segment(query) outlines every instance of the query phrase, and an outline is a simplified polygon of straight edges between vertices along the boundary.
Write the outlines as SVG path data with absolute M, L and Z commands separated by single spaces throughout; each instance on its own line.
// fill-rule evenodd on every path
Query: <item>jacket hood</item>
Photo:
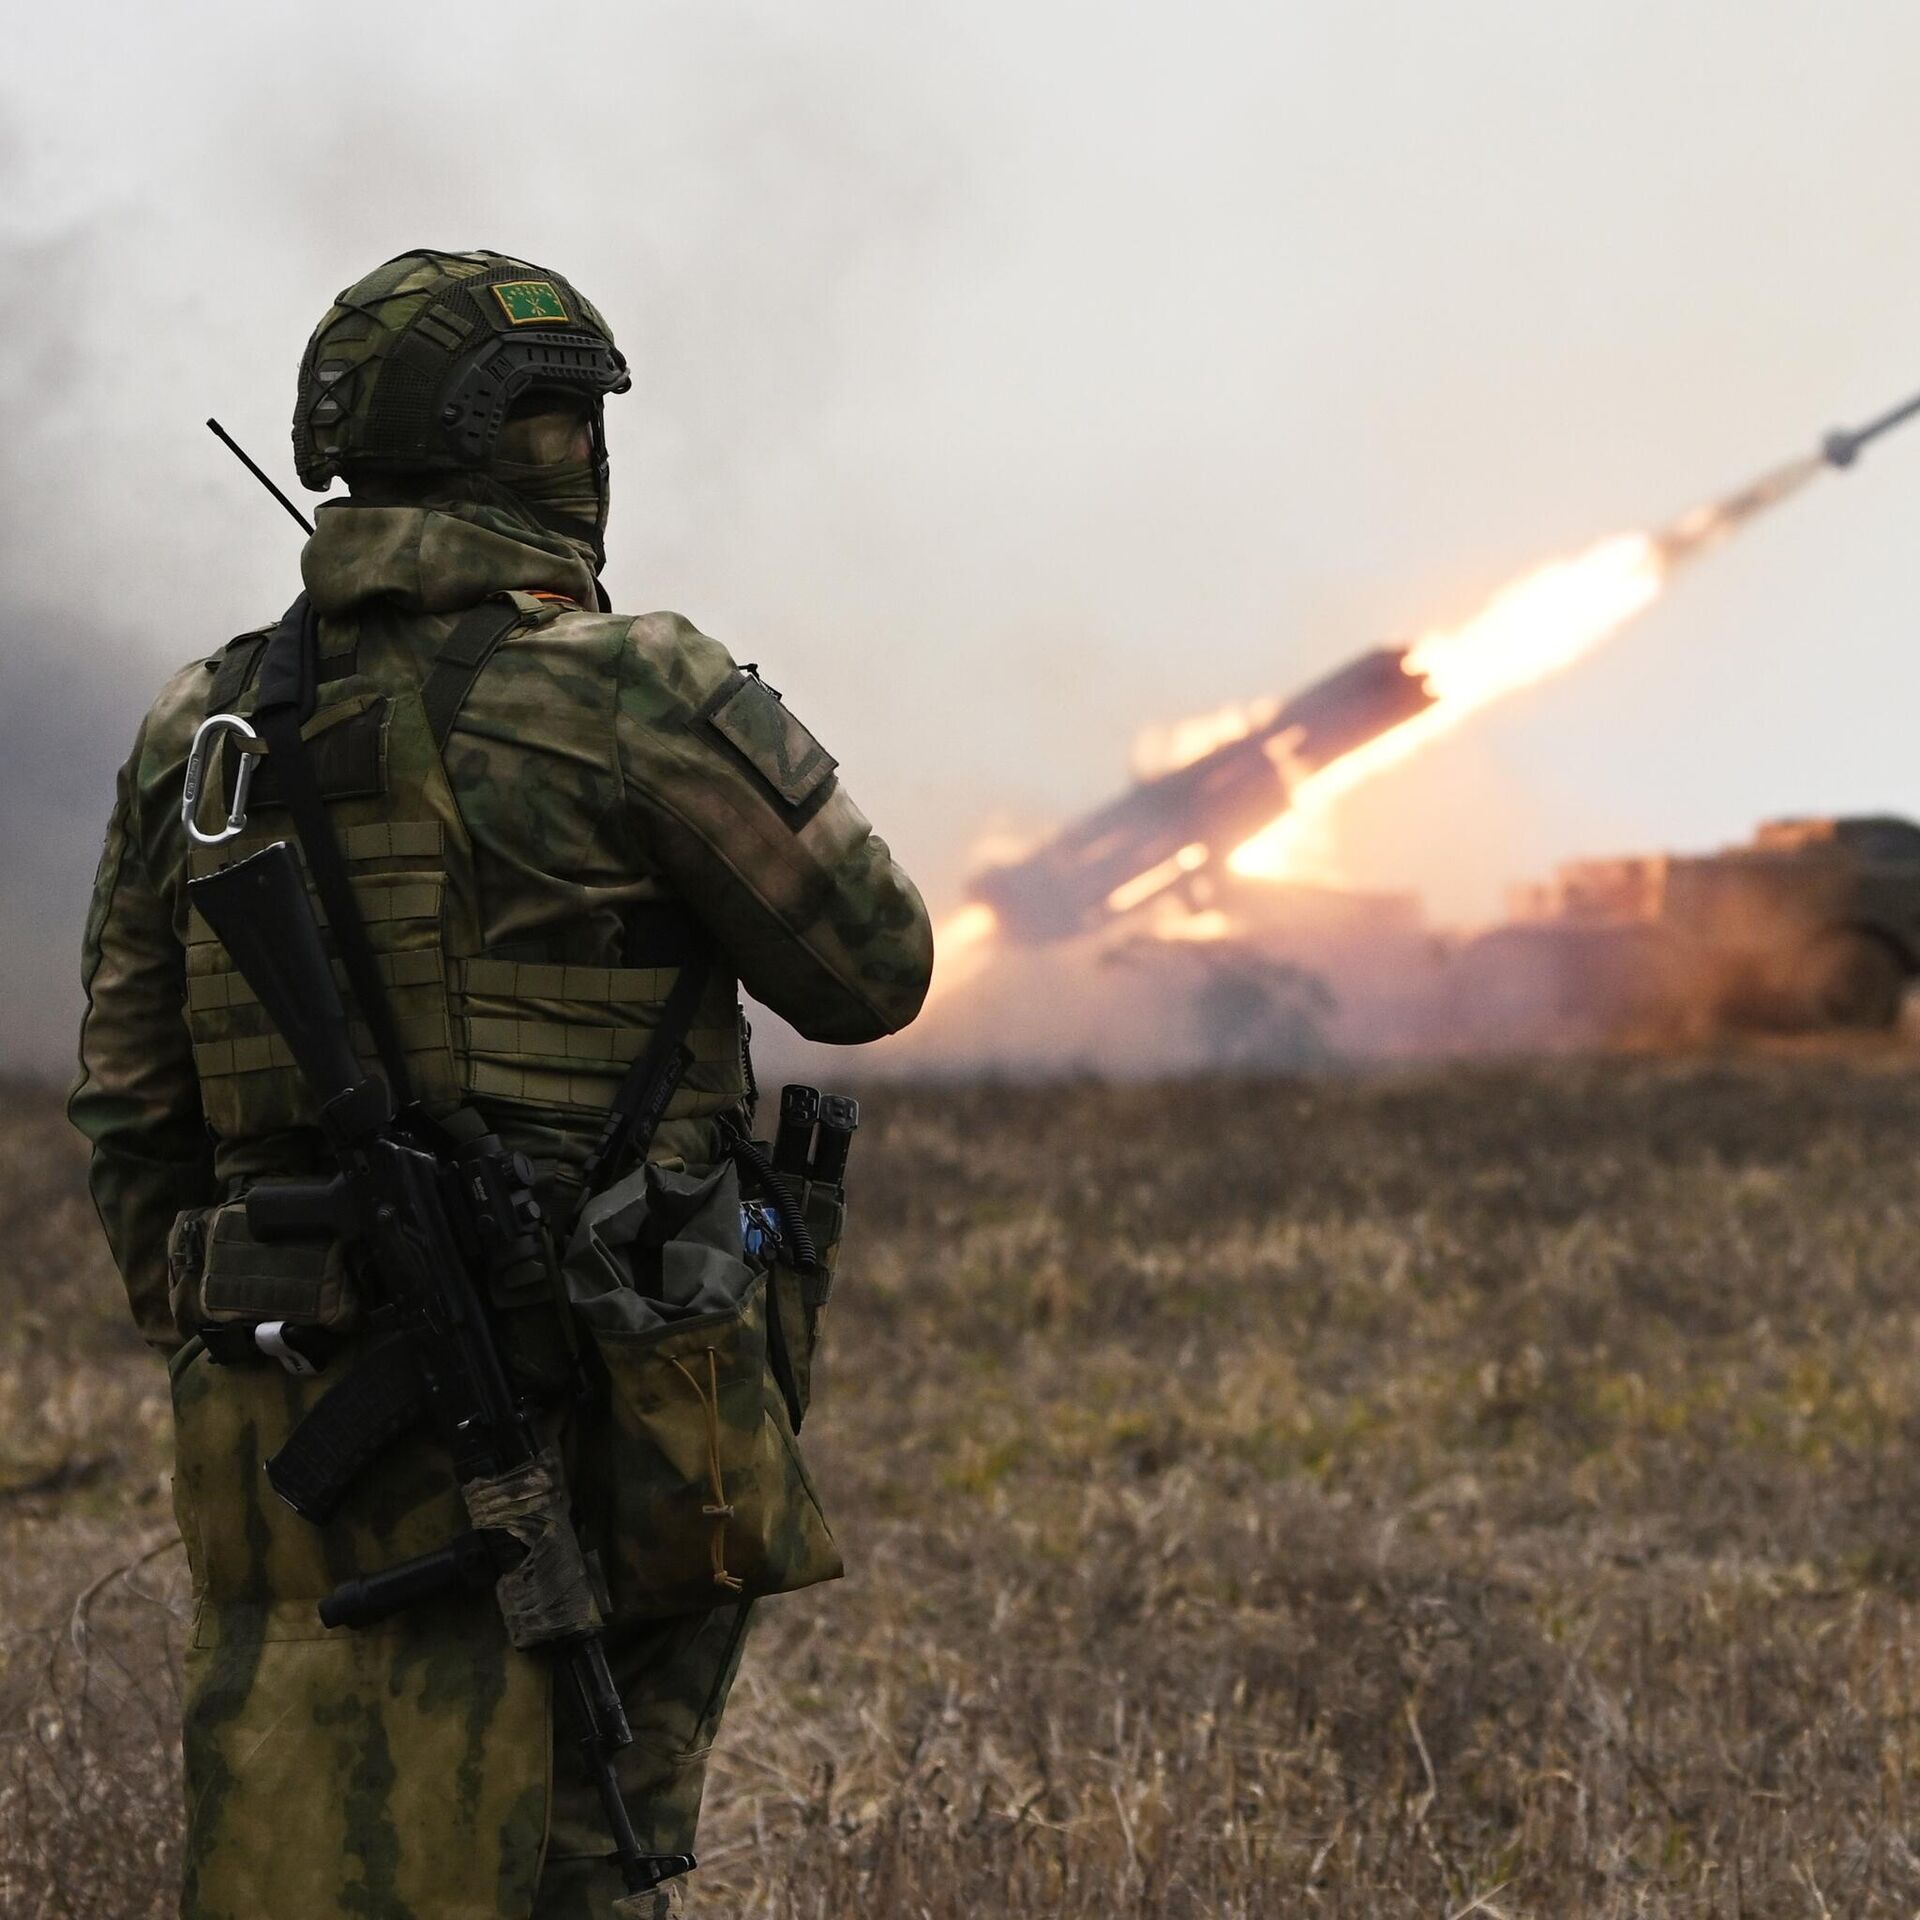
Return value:
M 377 602 L 415 613 L 451 613 L 476 605 L 492 593 L 512 590 L 562 593 L 590 610 L 597 604 L 594 568 L 582 545 L 558 533 L 536 528 L 505 508 L 447 496 L 415 504 L 371 505 L 348 500 L 322 504 L 316 512 L 316 531 L 302 553 L 302 577 L 317 612 L 325 616 L 342 616 Z

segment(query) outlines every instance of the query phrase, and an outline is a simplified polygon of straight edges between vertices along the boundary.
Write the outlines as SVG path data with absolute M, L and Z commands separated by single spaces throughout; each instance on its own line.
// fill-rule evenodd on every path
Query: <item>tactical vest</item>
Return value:
M 607 955 L 608 965 L 552 964 L 486 949 L 474 855 L 441 751 L 470 691 L 497 648 L 571 608 L 531 594 L 506 593 L 452 619 L 374 616 L 322 622 L 316 708 L 302 729 L 387 993 L 416 1098 L 435 1114 L 474 1099 L 506 1131 L 517 1117 L 533 1129 L 592 1138 L 628 1065 L 644 1048 L 693 940 L 684 909 L 665 901 L 637 950 Z M 186 937 L 188 1023 L 207 1121 L 224 1144 L 258 1140 L 315 1125 L 315 1109 L 286 1045 L 205 921 L 190 908 Z M 668 1108 L 662 1143 L 690 1138 L 675 1122 L 705 1120 L 740 1103 L 749 1083 L 734 981 L 715 971 L 686 1041 L 695 1059 Z M 223 846 L 190 848 L 194 877 L 294 834 L 267 757 L 254 780 L 246 832 Z M 215 669 L 207 711 L 250 713 L 266 632 L 232 641 Z M 364 1064 L 375 1062 L 371 1032 L 356 1018 L 354 1040 Z M 416 636 L 442 628 L 437 648 L 423 653 Z

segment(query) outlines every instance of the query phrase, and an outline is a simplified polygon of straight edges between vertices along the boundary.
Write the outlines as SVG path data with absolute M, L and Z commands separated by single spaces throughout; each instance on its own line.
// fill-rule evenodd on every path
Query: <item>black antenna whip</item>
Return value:
M 215 418 L 209 417 L 205 423 L 208 427 L 301 527 L 307 535 L 312 536 L 316 529 L 280 488 L 240 446 Z

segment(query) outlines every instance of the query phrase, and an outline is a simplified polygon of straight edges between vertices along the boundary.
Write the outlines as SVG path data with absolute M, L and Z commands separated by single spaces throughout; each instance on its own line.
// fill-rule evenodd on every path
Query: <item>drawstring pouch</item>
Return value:
M 763 1257 L 749 1257 L 738 1173 L 730 1159 L 699 1173 L 643 1165 L 585 1204 L 562 1263 L 567 1291 L 598 1368 L 599 1390 L 581 1428 L 573 1478 L 578 1508 L 594 1539 L 615 1619 L 642 1620 L 692 1612 L 745 1597 L 790 1591 L 840 1576 L 843 1566 L 794 1436 L 787 1399 L 769 1357 L 769 1268 Z

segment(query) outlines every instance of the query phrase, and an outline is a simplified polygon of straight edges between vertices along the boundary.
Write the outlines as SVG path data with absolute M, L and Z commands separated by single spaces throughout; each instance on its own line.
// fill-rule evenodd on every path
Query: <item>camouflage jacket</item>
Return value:
M 918 893 L 834 777 L 816 783 L 803 810 L 785 803 L 777 787 L 789 741 L 762 742 L 702 722 L 739 672 L 726 650 L 673 613 L 633 617 L 570 610 L 512 638 L 474 682 L 443 756 L 460 825 L 472 846 L 477 948 L 548 969 L 619 967 L 634 914 L 665 901 L 689 907 L 714 937 L 726 977 L 710 987 L 701 1021 L 711 1036 L 734 1023 L 732 977 L 809 1038 L 835 1043 L 874 1040 L 914 1018 L 931 975 L 931 933 Z M 93 1144 L 91 1187 L 142 1332 L 164 1350 L 178 1344 L 167 1310 L 165 1235 L 179 1210 L 211 1201 L 233 1176 L 300 1167 L 313 1149 L 277 1127 L 210 1126 L 201 1083 L 213 1050 L 187 1026 L 190 851 L 177 814 L 187 751 L 222 660 L 215 655 L 174 675 L 146 719 L 121 775 L 85 937 L 86 1014 L 72 1118 Z M 418 676 L 461 612 L 502 591 L 592 600 L 593 583 L 574 547 L 486 506 L 367 507 L 324 505 L 302 569 L 320 615 L 323 657 L 357 649 L 359 671 L 377 682 Z M 513 1099 L 490 1104 L 484 1071 L 465 1060 L 468 1093 L 510 1141 L 548 1168 L 579 1162 L 598 1118 L 561 1084 L 521 1073 Z M 739 1046 L 717 1040 L 661 1135 L 663 1153 L 698 1154 L 697 1116 L 740 1094 Z
M 327 756 L 347 772 L 328 802 L 423 1099 L 472 1103 L 554 1183 L 585 1156 L 628 1050 L 638 1053 L 672 972 L 636 953 L 647 921 L 702 922 L 719 957 L 689 1039 L 696 1059 L 655 1142 L 656 1158 L 706 1158 L 714 1115 L 741 1101 L 747 1082 L 735 979 L 811 1038 L 848 1043 L 877 1037 L 914 1017 L 929 979 L 932 941 L 922 904 L 803 730 L 713 642 L 670 613 L 633 619 L 577 610 L 594 588 L 574 549 L 491 508 L 324 507 L 303 568 L 321 619 L 319 704 L 306 730 L 316 771 Z M 333 1376 L 299 1381 L 271 1365 L 211 1366 L 201 1341 L 181 1344 L 169 1303 L 167 1232 L 254 1174 L 311 1169 L 317 1146 L 298 1082 L 185 891 L 204 851 L 189 848 L 178 814 L 188 745 L 212 698 L 228 705 L 248 638 L 168 683 L 123 769 L 86 935 L 87 1011 L 73 1117 L 93 1143 L 92 1188 L 142 1331 L 171 1355 L 176 1508 L 196 1587 L 182 1715 L 188 1816 L 182 1912 L 196 1920 L 526 1916 L 549 1853 L 570 1843 L 554 1799 L 548 1663 L 508 1648 L 490 1595 L 445 1601 L 363 1633 L 321 1629 L 315 1599 L 338 1583 L 443 1544 L 467 1523 L 443 1455 L 425 1434 L 404 1435 L 326 1527 L 311 1526 L 269 1493 L 260 1469 Z M 628 1765 L 676 1785 L 638 1805 L 649 1845 L 685 1847 L 702 1759 L 681 1747 L 726 1691 L 723 1675 L 669 1650 L 649 1657 Z M 464 611 L 502 593 L 524 617 L 486 662 L 437 749 L 421 681 Z M 258 806 L 252 841 L 286 834 L 286 815 Z M 357 775 L 353 739 L 377 757 L 377 780 Z

